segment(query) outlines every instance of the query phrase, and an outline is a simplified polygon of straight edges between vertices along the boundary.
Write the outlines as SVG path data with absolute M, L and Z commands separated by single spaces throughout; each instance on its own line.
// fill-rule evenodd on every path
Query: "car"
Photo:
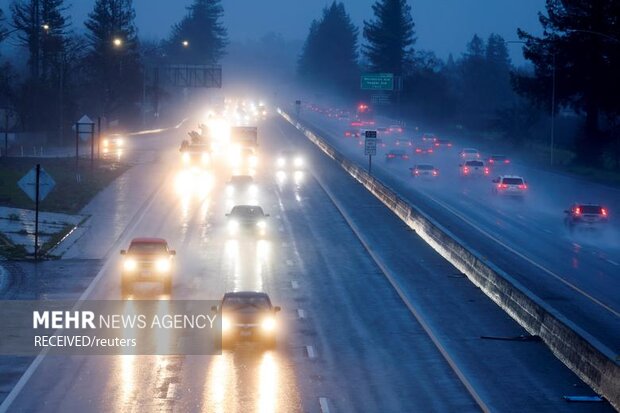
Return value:
M 434 151 L 432 144 L 423 144 L 421 145 L 417 145 L 414 150 L 414 153 L 418 155 L 428 155 L 433 153 Z
M 411 174 L 413 177 L 428 178 L 433 178 L 439 176 L 439 170 L 431 164 L 418 164 L 410 168 Z
M 101 139 L 101 144 L 104 150 L 113 150 L 123 148 L 125 145 L 125 136 L 118 134 L 111 134 Z
M 305 162 L 303 157 L 298 153 L 292 151 L 286 150 L 282 150 L 279 154 L 276 160 L 276 168 L 279 170 L 303 170 L 305 167 Z
M 412 147 L 413 145 L 413 143 L 411 139 L 408 139 L 398 138 L 394 140 L 394 145 L 397 146 L 405 146 Z
M 498 177 L 492 181 L 493 183 L 492 192 L 497 195 L 508 196 L 513 196 L 520 197 L 524 196 L 528 188 L 527 183 L 524 178 L 520 176 L 510 175 L 504 175 Z
M 510 164 L 510 160 L 507 156 L 503 155 L 493 154 L 494 155 L 490 155 L 487 161 L 488 164 L 495 167 Z
M 277 329 L 276 314 L 282 310 L 279 306 L 273 306 L 269 296 L 265 292 L 248 291 L 226 292 L 219 305 L 211 308 L 221 316 L 222 336 L 222 349 L 230 348 L 239 341 L 252 341 L 261 343 L 270 348 L 276 347 Z
M 121 283 L 121 294 L 124 296 L 131 293 L 134 284 L 140 282 L 161 282 L 165 294 L 170 294 L 172 290 L 173 266 L 173 261 L 176 251 L 170 249 L 166 240 L 162 238 L 143 238 L 133 238 L 127 250 L 121 250 L 122 260 Z
M 202 168 L 207 167 L 210 163 L 211 155 L 210 157 L 209 145 L 203 144 L 190 144 L 185 141 L 183 142 L 186 144 L 182 144 L 180 151 L 181 152 L 182 162 L 183 166 L 190 168 Z
M 385 157 L 386 161 L 396 160 L 398 159 L 403 160 L 407 160 L 409 159 L 409 155 L 407 154 L 406 150 L 402 149 L 391 149 L 386 153 Z
M 267 224 L 266 220 L 269 216 L 269 214 L 265 214 L 262 208 L 257 205 L 235 205 L 231 210 L 231 212 L 226 214 L 228 221 L 227 225 L 228 231 L 231 236 L 235 236 L 241 233 L 246 233 L 261 236 L 265 236 L 267 233 Z
M 430 143 L 434 144 L 438 139 L 438 137 L 433 133 L 424 133 L 421 138 L 422 142 Z
M 404 128 L 402 126 L 398 125 L 390 125 L 388 128 L 390 132 L 395 133 L 402 133 L 404 132 Z
M 344 131 L 344 136 L 347 137 L 360 137 L 360 133 L 359 129 L 349 129 Z
M 568 209 L 564 211 L 565 215 L 564 223 L 571 232 L 578 227 L 589 229 L 593 229 L 598 228 L 602 225 L 608 223 L 609 219 L 608 209 L 598 204 L 575 203 Z
M 258 186 L 256 185 L 252 176 L 248 175 L 233 175 L 227 183 L 226 186 L 226 196 L 231 197 L 237 195 L 245 195 L 245 194 L 253 196 L 257 194 L 258 190 Z
M 460 165 L 460 175 L 464 177 L 475 176 L 486 176 L 490 174 L 490 169 L 485 165 L 483 161 L 477 160 L 468 160 L 461 164 Z
M 482 158 L 480 153 L 477 149 L 473 148 L 463 148 L 460 153 L 460 157 L 463 159 L 478 159 Z
M 451 141 L 446 139 L 438 139 L 434 142 L 434 146 L 438 148 L 441 147 L 451 148 L 453 145 Z

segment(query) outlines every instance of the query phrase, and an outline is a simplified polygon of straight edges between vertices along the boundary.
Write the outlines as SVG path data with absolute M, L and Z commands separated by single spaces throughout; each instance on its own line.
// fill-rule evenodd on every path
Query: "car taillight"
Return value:
M 420 153 L 423 151 L 419 148 L 416 148 L 415 152 L 416 150 L 416 153 Z
M 393 158 L 396 156 L 392 154 L 388 154 L 387 157 L 389 158 Z
M 527 185 L 525 184 L 522 184 L 518 185 L 518 188 L 522 190 L 523 190 L 527 189 Z
M 510 163 L 510 160 L 507 159 L 503 162 L 506 164 Z
M 490 172 L 488 167 L 485 167 L 484 170 L 484 174 L 486 175 L 490 174 L 488 173 Z
M 409 160 L 409 156 L 407 155 L 403 155 L 402 158 L 403 159 L 407 160 L 408 158 Z
M 576 207 L 574 211 L 575 215 L 580 215 L 581 213 L 581 209 L 580 207 Z
M 426 151 L 429 153 L 433 153 L 433 149 L 431 148 Z
M 605 208 L 601 208 L 601 213 L 603 217 L 607 217 L 608 215 L 608 213 L 606 209 Z
M 505 189 L 509 186 L 506 184 L 500 183 L 499 185 L 498 183 L 498 188 L 501 189 Z
M 463 171 L 465 175 L 466 174 L 469 173 L 469 168 L 467 167 L 465 167 Z
M 437 176 L 438 175 L 438 171 L 436 170 L 434 170 L 433 173 L 434 176 Z
M 417 175 L 419 175 L 419 170 L 415 169 L 417 170 L 414 170 L 414 174 Z
M 489 163 L 494 163 L 495 161 L 493 159 L 489 159 Z
M 438 147 L 441 145 L 439 143 L 435 143 L 435 146 Z

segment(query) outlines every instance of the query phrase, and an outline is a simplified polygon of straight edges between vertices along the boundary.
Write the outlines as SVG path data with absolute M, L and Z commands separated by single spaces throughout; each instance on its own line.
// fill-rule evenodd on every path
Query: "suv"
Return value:
M 228 218 L 228 230 L 231 235 L 237 235 L 240 231 L 250 232 L 260 236 L 265 236 L 267 231 L 266 218 L 270 215 L 264 213 L 262 207 L 255 205 L 236 205 L 232 208 L 231 212 L 226 214 Z
M 222 331 L 222 348 L 230 348 L 236 341 L 243 340 L 260 341 L 270 348 L 275 347 L 277 326 L 275 314 L 281 310 L 278 306 L 273 306 L 268 295 L 264 292 L 244 291 L 230 292 L 225 294 L 219 306 L 212 307 L 212 311 L 216 311 L 221 315 Z
M 522 177 L 518 176 L 509 175 L 505 175 L 497 178 L 492 181 L 493 183 L 492 192 L 497 195 L 516 196 L 523 196 L 528 187 L 527 188 L 527 183 Z
M 588 228 L 594 228 L 600 224 L 604 224 L 608 222 L 608 212 L 606 208 L 596 204 L 573 204 L 569 209 L 564 211 L 566 215 L 564 220 L 565 224 L 571 231 L 578 225 Z
M 479 151 L 477 149 L 473 148 L 463 148 L 460 153 L 460 157 L 463 159 L 480 159 L 481 156 Z
M 462 177 L 475 176 L 485 176 L 489 175 L 490 171 L 488 167 L 482 161 L 478 160 L 468 160 L 461 164 L 460 165 L 460 174 Z
M 167 241 L 161 238 L 134 238 L 131 242 L 127 250 L 121 250 L 121 255 L 123 256 L 121 278 L 121 292 L 123 296 L 131 293 L 133 284 L 137 282 L 162 282 L 164 294 L 170 294 L 172 290 L 172 270 L 173 258 L 176 254 L 176 251 L 169 249 Z

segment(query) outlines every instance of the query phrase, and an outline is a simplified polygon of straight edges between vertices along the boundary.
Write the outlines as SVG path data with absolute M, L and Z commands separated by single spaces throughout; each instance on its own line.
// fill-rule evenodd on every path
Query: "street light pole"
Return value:
M 556 78 L 556 55 L 554 52 L 552 55 L 552 86 L 551 109 L 551 125 L 550 148 L 550 165 L 553 166 L 554 164 L 554 144 L 555 122 L 555 100 Z

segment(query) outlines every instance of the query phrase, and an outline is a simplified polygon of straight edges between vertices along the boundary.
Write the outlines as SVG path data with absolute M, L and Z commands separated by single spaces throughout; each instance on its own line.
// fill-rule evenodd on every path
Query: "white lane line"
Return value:
M 288 260 L 287 258 L 286 263 L 288 266 L 293 266 L 293 261 L 289 259 Z
M 570 288 L 579 293 L 617 317 L 620 317 L 620 312 L 612 308 L 608 305 L 588 293 L 556 273 L 548 269 L 531 258 L 513 248 L 477 225 L 472 221 L 442 201 L 440 201 L 429 195 L 427 197 L 468 224 L 479 232 L 514 254 L 538 268 Z M 573 242 L 573 246 L 577 249 L 581 249 L 581 245 Z
M 298 282 L 293 280 L 292 282 L 291 280 L 291 285 L 293 289 L 298 289 L 299 287 Z
M 313 346 L 308 345 L 306 348 L 307 354 L 310 359 L 312 359 L 316 358 L 316 355 Z
M 616 266 L 620 266 L 620 264 L 618 262 L 608 259 L 606 261 L 611 264 Z
M 164 183 L 167 179 L 162 182 L 160 187 L 156 189 L 154 195 L 148 200 L 147 204 L 142 210 L 137 213 L 136 219 L 129 223 L 121 233 L 117 239 L 109 249 L 105 256 L 106 261 L 88 287 L 82 294 L 73 309 L 79 308 L 81 302 L 87 299 L 108 269 L 115 260 L 110 258 L 110 251 L 114 248 L 121 244 L 122 240 L 128 237 L 128 235 L 134 231 L 142 221 L 158 196 L 165 186 Z M 5 413 L 9 411 L 11 405 L 36 371 L 48 352 L 49 347 L 47 347 L 40 353 L 39 353 L 20 378 L 13 388 L 0 405 L 0 413 Z
M 329 405 L 328 403 L 328 399 L 324 397 L 320 397 L 319 400 L 319 402 L 321 413 L 330 413 Z
M 299 309 L 297 310 L 298 318 L 301 319 L 305 319 L 305 311 L 303 309 Z
M 174 399 L 176 394 L 177 384 L 178 383 L 170 383 L 167 390 L 166 399 Z

